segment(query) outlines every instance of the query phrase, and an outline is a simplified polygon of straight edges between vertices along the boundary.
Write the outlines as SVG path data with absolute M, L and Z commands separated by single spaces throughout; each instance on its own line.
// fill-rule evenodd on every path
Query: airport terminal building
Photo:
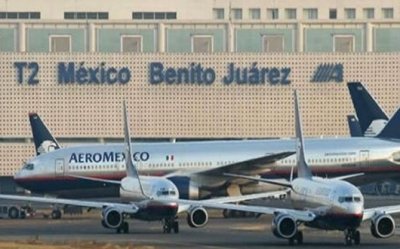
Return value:
M 103 0 L 38 0 L 33 3 L 29 0 L 0 1 L 0 176 L 12 176 L 21 166 L 23 161 L 35 155 L 27 113 L 37 112 L 62 144 L 118 141 L 122 136 L 122 101 L 126 100 L 130 114 L 133 136 L 142 139 L 179 139 L 264 138 L 291 137 L 294 133 L 292 89 L 298 89 L 301 99 L 305 136 L 348 136 L 346 115 L 354 113 L 346 85 L 347 81 L 360 81 L 364 83 L 390 117 L 400 105 L 400 2 L 395 0 L 374 1 L 370 0 L 345 1 L 291 0 L 280 1 L 264 0 L 182 0 L 160 1 L 117 0 L 112 2 Z

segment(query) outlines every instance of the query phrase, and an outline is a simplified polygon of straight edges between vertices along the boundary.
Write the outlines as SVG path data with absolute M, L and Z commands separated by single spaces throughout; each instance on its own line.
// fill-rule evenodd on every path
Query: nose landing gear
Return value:
M 358 230 L 352 229 L 347 229 L 344 231 L 345 237 L 345 244 L 349 246 L 353 244 L 354 243 L 355 245 L 359 245 L 361 240 L 360 232 Z
M 163 233 L 167 233 L 170 234 L 173 229 L 174 233 L 179 233 L 179 224 L 176 218 L 176 217 L 174 218 L 167 218 L 163 219 Z

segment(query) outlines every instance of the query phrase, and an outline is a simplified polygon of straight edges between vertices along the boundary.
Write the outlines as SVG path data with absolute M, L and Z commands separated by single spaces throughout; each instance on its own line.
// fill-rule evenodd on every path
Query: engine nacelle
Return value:
M 188 210 L 187 221 L 189 226 L 193 228 L 200 228 L 205 226 L 208 222 L 208 212 L 202 207 L 195 207 Z
M 372 219 L 371 220 L 371 225 L 370 227 L 372 235 L 377 238 L 386 238 L 390 237 L 394 234 L 395 230 L 395 222 L 393 218 L 389 215 L 385 214 L 380 214 L 382 215 L 378 215 Z
M 280 214 L 276 216 L 275 216 L 272 223 L 272 230 L 274 235 L 279 238 L 289 239 L 295 236 L 298 230 L 297 231 L 297 226 L 296 221 L 292 216 L 285 214 Z
M 107 228 L 116 229 L 120 227 L 123 221 L 123 215 L 121 211 L 117 209 L 112 207 L 109 207 L 104 209 L 102 214 L 103 218 L 102 221 L 102 225 Z

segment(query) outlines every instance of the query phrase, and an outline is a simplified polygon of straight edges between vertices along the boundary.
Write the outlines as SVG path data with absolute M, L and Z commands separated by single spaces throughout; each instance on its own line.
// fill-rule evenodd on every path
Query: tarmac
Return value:
M 182 215 L 179 220 L 181 231 L 177 234 L 163 234 L 161 222 L 144 222 L 136 220 L 130 220 L 130 234 L 117 234 L 112 230 L 103 228 L 100 223 L 99 211 L 78 216 L 72 216 L 66 215 L 60 220 L 45 219 L 41 217 L 29 218 L 22 220 L 14 220 L 6 219 L 0 220 L 0 248 L 2 248 L 1 243 L 9 242 L 28 243 L 38 243 L 52 245 L 63 245 L 67 244 L 74 245 L 69 248 L 292 248 L 286 240 L 276 238 L 271 232 L 271 217 L 265 216 L 258 218 L 231 218 L 227 219 L 220 217 L 219 212 L 213 211 L 209 222 L 206 227 L 195 229 L 188 226 L 186 222 L 186 216 Z M 344 236 L 342 231 L 323 231 L 304 227 L 304 244 L 295 248 L 350 248 L 344 245 Z M 361 235 L 361 245 L 354 248 L 400 248 L 400 215 L 395 216 L 397 227 L 395 235 L 388 239 L 377 239 L 372 236 L 369 227 L 371 222 L 364 222 L 360 229 Z M 392 199 L 383 197 L 369 201 L 369 205 L 377 206 L 399 204 L 398 198 Z M 94 244 L 95 247 L 79 246 L 83 244 Z M 117 245 L 117 247 L 104 246 L 100 245 Z

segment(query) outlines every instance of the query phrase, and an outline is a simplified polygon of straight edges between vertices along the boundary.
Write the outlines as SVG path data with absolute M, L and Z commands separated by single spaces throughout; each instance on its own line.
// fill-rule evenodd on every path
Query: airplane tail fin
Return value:
M 125 101 L 123 102 L 124 124 L 124 142 L 126 171 L 128 177 L 135 178 L 137 179 L 142 196 L 147 196 L 144 192 L 138 172 L 136 167 L 134 163 L 133 162 L 131 142 L 129 130 L 129 126 L 127 110 Z
M 61 148 L 57 141 L 53 136 L 45 124 L 41 119 L 37 113 L 30 113 L 29 116 L 30 123 L 34 142 L 35 146 L 36 154 L 37 155 L 43 154 L 48 152 L 54 150 Z
M 354 108 L 355 108 L 356 112 L 360 125 L 362 134 L 364 134 L 370 126 L 374 120 L 388 120 L 389 118 L 383 110 L 361 82 L 349 82 L 347 85 L 350 93 Z
M 388 122 L 384 128 L 383 127 L 382 131 L 376 136 L 380 138 L 385 138 L 400 139 L 400 107 L 397 111 Z
M 304 142 L 302 128 L 301 116 L 300 113 L 297 92 L 295 89 L 294 93 L 295 107 L 295 119 L 296 141 L 296 155 L 297 161 L 296 159 L 297 165 L 296 163 L 298 173 L 298 177 L 303 178 L 311 179 L 312 177 L 311 171 L 307 164 L 305 159 L 304 146 Z
M 364 136 L 361 130 L 360 124 L 355 115 L 347 115 L 347 119 L 350 133 L 351 137 L 362 137 Z

